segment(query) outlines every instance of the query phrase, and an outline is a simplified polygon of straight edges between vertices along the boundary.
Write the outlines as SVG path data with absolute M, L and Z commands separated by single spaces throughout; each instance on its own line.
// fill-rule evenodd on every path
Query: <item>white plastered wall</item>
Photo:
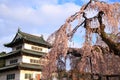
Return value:
M 13 57 L 5 60 L 5 65 L 7 65 L 5 66 L 10 65 L 10 60 L 18 59 L 18 60 L 17 64 L 18 63 L 22 62 L 22 57 L 20 56 L 16 57 Z
M 24 43 L 24 49 L 32 50 L 34 49 L 32 49 L 32 46 L 40 48 L 42 48 L 42 51 L 38 51 L 39 52 L 49 53 L 48 52 L 48 48 L 43 47 L 30 44 L 26 43 Z M 34 51 L 36 51 L 38 50 L 34 50 Z
M 20 80 L 20 71 L 18 70 L 14 70 L 10 71 L 5 71 L 0 73 L 0 80 L 7 80 L 7 75 L 10 74 L 15 74 L 15 80 Z
M 40 58 L 29 56 L 27 56 L 23 55 L 22 58 L 22 62 L 25 63 L 30 63 L 30 59 L 40 60 Z

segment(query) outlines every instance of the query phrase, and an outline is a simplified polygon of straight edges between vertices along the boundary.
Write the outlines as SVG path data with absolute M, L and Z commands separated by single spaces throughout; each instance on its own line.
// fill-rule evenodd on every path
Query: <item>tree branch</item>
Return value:
M 100 25 L 100 30 L 99 33 L 97 32 L 105 43 L 109 46 L 110 50 L 112 50 L 115 54 L 120 56 L 120 43 L 118 43 L 114 41 L 112 39 L 110 39 L 110 37 L 109 38 L 107 34 L 104 29 L 105 29 L 105 25 L 102 23 L 102 16 L 105 13 L 103 11 L 101 11 L 98 13 L 98 20 Z M 100 34 L 99 33 L 100 33 Z

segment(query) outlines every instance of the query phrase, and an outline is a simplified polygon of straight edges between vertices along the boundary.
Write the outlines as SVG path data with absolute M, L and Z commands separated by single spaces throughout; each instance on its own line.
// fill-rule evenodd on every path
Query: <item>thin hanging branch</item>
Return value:
M 118 26 L 120 18 L 120 4 L 116 3 L 112 4 L 108 4 L 97 0 L 91 0 L 85 5 L 83 5 L 81 9 L 73 15 L 66 19 L 66 22 L 56 31 L 48 38 L 48 41 L 52 43 L 52 47 L 50 51 L 45 58 L 49 61 L 44 65 L 43 74 L 45 80 L 47 80 L 51 78 L 53 73 L 59 73 L 61 76 L 61 72 L 59 72 L 60 68 L 61 70 L 65 69 L 66 64 L 65 66 L 66 61 L 61 60 L 66 58 L 68 54 L 71 54 L 73 56 L 75 56 L 71 58 L 71 69 L 74 69 L 74 65 L 77 68 L 78 72 L 78 73 L 87 72 L 93 73 L 96 74 L 112 74 L 116 72 L 120 74 L 120 59 L 112 55 L 120 55 L 120 43 L 112 40 L 110 38 L 105 31 L 105 28 L 109 29 L 110 28 L 113 30 L 110 32 L 114 32 L 114 34 L 118 33 Z M 79 27 L 81 27 L 83 24 L 86 32 L 85 35 L 85 41 L 81 49 L 80 48 L 78 49 L 69 48 L 69 46 L 68 46 L 70 38 L 72 38 Z M 100 45 L 92 45 L 92 34 L 95 33 L 99 35 L 102 39 L 109 47 L 109 49 L 101 47 Z M 73 26 L 70 26 L 73 21 L 77 20 L 78 19 L 81 21 L 78 21 L 78 25 L 71 31 L 68 30 L 68 29 Z M 93 17 L 89 18 L 87 18 L 87 16 L 92 10 L 96 11 L 98 14 Z M 116 65 L 117 71 L 112 64 L 108 65 L 105 65 L 109 63 L 109 62 L 110 60 L 113 64 L 115 61 Z M 118 62 L 115 60 L 112 61 L 111 59 L 115 59 L 114 58 L 118 60 L 119 62 Z M 113 71 L 110 73 L 110 68 L 111 66 Z M 77 57 L 81 58 L 79 59 L 75 59 L 75 57 Z M 92 24 L 93 21 L 96 24 Z M 88 58 L 92 59 L 90 60 L 90 62 Z M 91 69 L 92 68 L 92 70 L 91 72 L 90 71 Z M 109 51 L 111 50 L 112 52 Z M 61 57 L 62 55 L 62 59 Z M 58 60 L 58 64 L 57 62 Z M 91 64 L 92 66 L 91 68 Z M 110 56 L 112 57 L 109 57 Z M 75 61 L 76 60 L 78 61 Z M 89 71 L 86 71 L 87 70 Z

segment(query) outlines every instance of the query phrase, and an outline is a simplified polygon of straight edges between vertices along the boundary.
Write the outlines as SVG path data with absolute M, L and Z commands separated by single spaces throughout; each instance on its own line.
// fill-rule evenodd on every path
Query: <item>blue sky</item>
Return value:
M 4 47 L 3 44 L 6 43 L 10 42 L 14 37 L 19 27 L 21 30 L 21 31 L 32 34 L 38 35 L 40 36 L 41 34 L 45 36 L 43 37 L 47 38 L 49 35 L 60 27 L 60 25 L 64 24 L 65 21 L 67 17 L 68 17 L 76 12 L 80 10 L 81 5 L 89 1 L 90 0 L 0 0 L 0 52 L 5 51 L 10 51 L 10 50 Z M 119 0 L 103 0 L 101 1 L 112 2 L 120 2 Z

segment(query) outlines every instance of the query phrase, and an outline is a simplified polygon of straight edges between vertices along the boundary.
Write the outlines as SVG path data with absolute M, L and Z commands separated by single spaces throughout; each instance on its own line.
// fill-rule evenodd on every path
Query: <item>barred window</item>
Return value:
M 40 62 L 40 60 L 32 59 L 30 59 L 31 64 L 32 63 L 36 63 L 39 64 Z
M 42 48 L 34 46 L 30 47 L 34 50 L 38 51 L 42 51 Z
M 25 79 L 32 79 L 33 78 L 33 74 L 25 73 Z
M 18 62 L 18 59 L 12 59 L 14 60 L 10 60 L 10 64 L 14 64 Z
M 15 80 L 15 74 L 9 74 L 8 73 L 7 78 L 6 80 Z

